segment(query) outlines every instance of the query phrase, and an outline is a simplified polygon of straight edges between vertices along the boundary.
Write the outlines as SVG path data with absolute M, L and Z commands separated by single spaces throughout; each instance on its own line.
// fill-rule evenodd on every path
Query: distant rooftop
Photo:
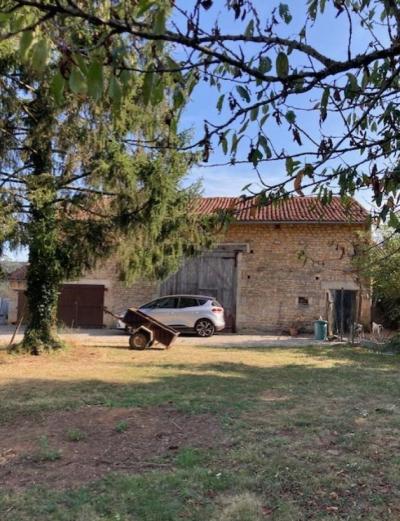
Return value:
M 236 220 L 241 222 L 286 223 L 311 223 L 362 224 L 366 223 L 369 213 L 354 199 L 350 199 L 345 205 L 339 197 L 333 197 L 331 203 L 324 205 L 315 197 L 301 197 L 297 196 L 290 199 L 284 200 L 265 206 L 258 206 L 255 199 L 244 200 L 238 197 L 205 197 L 198 200 L 195 210 L 204 215 L 210 215 L 218 211 L 224 210 L 232 212 Z
M 26 263 L 22 265 L 15 270 L 8 274 L 8 280 L 13 281 L 22 281 L 26 279 L 27 267 L 27 263 Z

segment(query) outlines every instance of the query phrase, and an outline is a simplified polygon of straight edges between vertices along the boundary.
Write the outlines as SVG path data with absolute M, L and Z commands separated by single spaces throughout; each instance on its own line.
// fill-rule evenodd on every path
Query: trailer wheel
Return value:
M 129 345 L 130 349 L 140 350 L 144 350 L 149 344 L 149 339 L 148 335 L 144 333 L 139 331 L 131 335 L 129 339 Z

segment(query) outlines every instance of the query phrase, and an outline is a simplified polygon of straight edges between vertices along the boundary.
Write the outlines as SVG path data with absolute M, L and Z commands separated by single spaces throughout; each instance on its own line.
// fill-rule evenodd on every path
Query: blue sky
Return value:
M 193 168 L 187 182 L 202 179 L 204 196 L 231 196 L 240 195 L 243 187 L 252 182 L 257 189 L 258 177 L 252 166 L 248 164 L 213 167 L 202 164 Z M 348 25 L 347 18 L 342 13 L 338 18 L 331 2 L 327 2 L 326 10 L 323 16 L 319 17 L 314 25 L 307 28 L 308 43 L 316 47 L 321 52 L 335 59 L 347 59 L 347 45 Z M 218 93 L 203 82 L 195 90 L 187 106 L 182 121 L 183 127 L 193 129 L 196 136 L 201 136 L 204 118 L 215 122 L 221 121 L 223 116 L 229 114 L 228 111 L 219 116 L 215 108 Z M 280 25 L 279 32 L 289 36 L 296 36 L 305 22 L 306 0 L 286 0 L 294 20 L 289 26 Z M 227 15 L 224 8 L 225 0 L 215 0 L 213 7 L 204 17 L 204 22 L 209 23 L 217 18 L 224 32 L 238 33 L 238 23 L 234 21 L 233 14 Z M 267 183 L 284 180 L 286 174 L 283 162 L 260 164 L 259 169 Z M 271 125 L 271 131 L 278 147 L 298 151 L 297 145 L 293 145 L 287 126 L 278 127 Z M 358 25 L 353 25 L 352 48 L 354 54 L 365 52 L 371 36 Z M 300 120 L 314 136 L 319 136 L 318 117 L 306 114 Z M 279 5 L 279 1 L 256 0 L 255 4 L 264 18 L 270 13 L 273 7 Z M 328 120 L 324 129 L 326 133 L 339 134 L 344 131 L 342 123 L 338 120 Z M 209 163 L 224 163 L 230 159 L 216 146 Z M 367 208 L 372 208 L 369 189 L 357 194 L 357 199 Z M 311 95 L 306 98 L 295 100 L 297 104 L 305 106 L 310 104 Z M 193 2 L 177 0 L 179 5 L 189 5 Z M 247 148 L 241 151 L 241 158 L 247 157 Z M 297 58 L 293 54 L 291 60 L 295 62 Z

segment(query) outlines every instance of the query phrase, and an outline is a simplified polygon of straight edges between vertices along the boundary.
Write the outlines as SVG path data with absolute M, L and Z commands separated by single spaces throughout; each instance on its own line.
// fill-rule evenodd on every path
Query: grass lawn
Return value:
M 329 520 L 400 520 L 400 357 L 378 355 L 359 349 L 345 347 L 285 348 L 245 348 L 178 346 L 168 351 L 133 352 L 124 349 L 76 346 L 56 355 L 37 357 L 16 357 L 0 353 L 0 520 L 5 521 L 165 521 L 188 520 L 192 521 Z M 76 484 L 69 478 L 64 484 L 60 478 L 71 475 L 70 468 L 80 469 Z M 37 476 L 34 487 L 24 476 Z

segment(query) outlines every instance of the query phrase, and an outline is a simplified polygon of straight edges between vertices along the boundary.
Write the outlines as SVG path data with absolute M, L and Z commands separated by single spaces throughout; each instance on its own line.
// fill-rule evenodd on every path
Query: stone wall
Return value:
M 321 316 L 326 319 L 328 290 L 341 288 L 359 291 L 359 282 L 351 267 L 352 243 L 357 233 L 366 229 L 359 225 L 346 225 L 306 224 L 302 225 L 244 224 L 235 223 L 230 226 L 223 242 L 248 245 L 248 252 L 238 253 L 238 262 L 236 326 L 239 332 L 262 331 L 285 332 L 292 324 L 299 323 L 306 331 L 311 329 L 313 321 Z M 128 287 L 118 279 L 116 263 L 111 259 L 78 280 L 68 283 L 101 284 L 105 286 L 105 306 L 117 314 L 132 306 L 138 306 L 159 296 L 159 284 L 142 280 Z M 369 287 L 362 287 L 361 320 L 369 328 L 371 304 Z M 16 320 L 16 291 L 11 303 L 10 321 Z M 115 326 L 115 319 L 105 313 L 103 322 L 107 326 Z M 14 283 L 13 289 L 25 289 L 25 283 Z
M 231 225 L 224 242 L 235 243 L 247 243 L 249 252 L 239 254 L 238 267 L 237 308 L 236 318 L 238 331 L 286 331 L 292 324 L 299 323 L 306 331 L 311 329 L 313 321 L 321 316 L 326 319 L 326 307 L 327 293 L 328 289 L 342 289 L 359 290 L 359 283 L 356 275 L 351 268 L 352 242 L 358 232 L 366 230 L 360 225 L 327 225 L 311 224 L 299 225 L 283 224 L 279 225 L 267 224 L 237 224 Z M 369 288 L 362 288 L 362 322 L 369 326 L 371 305 Z

